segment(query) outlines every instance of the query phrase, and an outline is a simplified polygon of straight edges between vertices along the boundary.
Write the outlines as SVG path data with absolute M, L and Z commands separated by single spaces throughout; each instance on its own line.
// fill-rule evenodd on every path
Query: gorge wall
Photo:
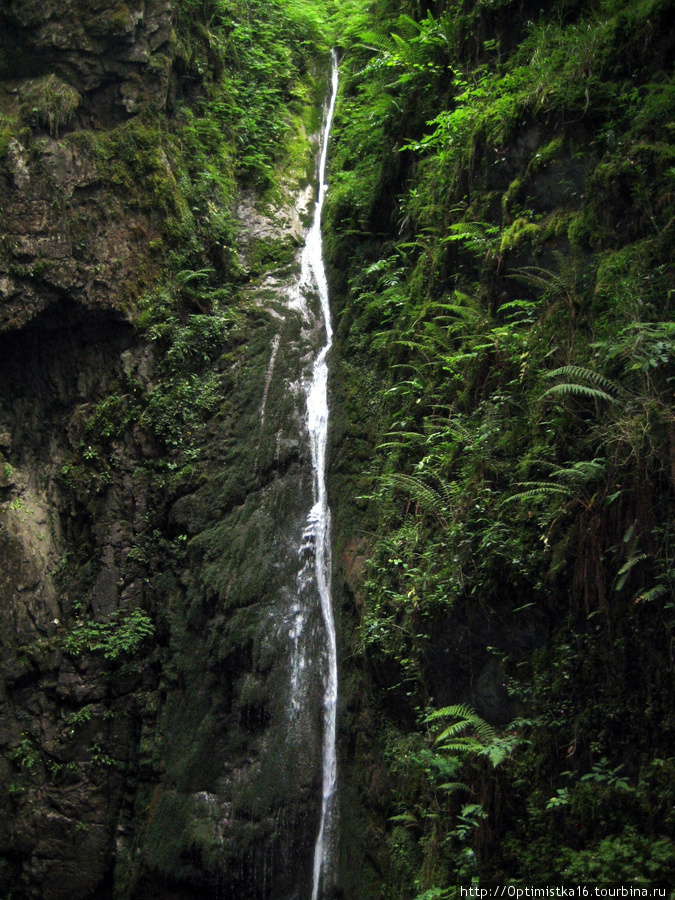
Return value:
M 381 0 L 347 25 L 325 227 L 335 318 L 333 479 L 344 629 L 343 730 L 345 892 L 356 897 L 450 898 L 457 880 L 497 883 L 669 883 L 674 870 L 673 795 L 673 596 L 671 538 L 673 500 L 673 120 L 673 6 L 667 2 L 485 0 L 393 3 Z
M 3 239 L 0 254 L 2 646 L 2 819 L 0 892 L 7 897 L 306 897 L 311 893 L 312 857 L 321 801 L 321 613 L 298 608 L 298 579 L 306 517 L 314 502 L 303 389 L 322 338 L 322 318 L 311 297 L 297 304 L 299 249 L 309 222 L 316 184 L 316 159 L 329 62 L 313 17 L 292 18 L 282 4 L 64 3 L 5 5 L 0 15 Z M 313 652 L 318 661 L 312 672 L 302 657 Z

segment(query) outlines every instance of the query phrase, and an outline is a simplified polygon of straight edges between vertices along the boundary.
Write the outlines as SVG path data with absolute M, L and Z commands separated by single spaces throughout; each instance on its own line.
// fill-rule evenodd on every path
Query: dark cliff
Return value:
M 2 676 L 0 890 L 3 896 L 58 898 L 300 895 L 308 890 L 319 803 L 320 751 L 318 700 L 309 687 L 306 708 L 288 730 L 288 624 L 304 518 L 312 502 L 301 395 L 284 387 L 303 376 L 315 338 L 287 308 L 312 187 L 326 60 L 317 49 L 318 25 L 311 17 L 290 20 L 282 4 L 207 4 L 163 1 L 63 3 L 5 3 L 0 14 L 0 201 L 3 233 L 0 248 L 0 596 Z

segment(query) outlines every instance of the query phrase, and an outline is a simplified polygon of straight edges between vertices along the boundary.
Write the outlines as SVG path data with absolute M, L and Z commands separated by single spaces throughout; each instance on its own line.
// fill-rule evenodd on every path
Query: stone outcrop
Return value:
M 80 92 L 83 98 L 83 113 L 96 123 L 125 116 L 137 111 L 139 102 L 146 103 L 151 100 L 162 106 L 165 99 L 169 73 L 172 5 L 170 0 L 131 0 L 114 3 L 104 0 L 83 3 L 78 0 L 56 0 L 47 4 L 38 0 L 11 0 L 0 12 L 0 28 L 4 34 L 0 60 L 0 77 L 34 79 L 54 72 Z

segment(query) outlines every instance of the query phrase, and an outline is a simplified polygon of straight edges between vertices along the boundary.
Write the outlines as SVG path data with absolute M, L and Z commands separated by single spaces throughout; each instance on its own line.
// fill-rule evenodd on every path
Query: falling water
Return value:
M 327 282 L 322 255 L 321 216 L 326 190 L 326 165 L 329 135 L 335 107 L 338 83 L 337 57 L 333 52 L 331 97 L 322 137 L 319 167 L 319 187 L 313 222 L 308 234 L 302 254 L 298 296 L 314 286 L 318 292 L 325 330 L 326 342 L 314 361 L 312 377 L 307 389 L 307 422 L 311 446 L 314 485 L 313 492 L 314 504 L 308 515 L 303 544 L 305 552 L 312 545 L 314 549 L 314 570 L 325 631 L 326 671 L 324 677 L 322 765 L 322 798 L 320 823 L 314 854 L 312 900 L 317 900 L 322 880 L 326 877 L 330 859 L 331 837 L 334 831 L 336 778 L 337 774 L 336 753 L 337 660 L 336 636 L 331 597 L 330 511 L 327 503 L 325 468 L 328 421 L 327 356 L 332 346 L 333 334 L 331 325 Z

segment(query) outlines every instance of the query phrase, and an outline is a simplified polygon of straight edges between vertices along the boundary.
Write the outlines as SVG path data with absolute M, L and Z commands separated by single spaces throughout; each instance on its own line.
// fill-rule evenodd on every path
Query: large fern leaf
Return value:
M 567 365 L 558 368 L 547 373 L 547 377 L 552 378 L 560 376 L 588 382 L 598 388 L 612 394 L 616 393 L 617 389 L 613 382 L 609 380 L 595 371 L 578 365 Z
M 470 792 L 470 787 L 466 784 L 462 782 L 449 782 L 438 785 L 438 789 L 444 790 L 450 793 L 451 792 L 463 791 Z
M 496 735 L 494 728 L 477 714 L 469 705 L 459 704 L 442 708 L 427 715 L 426 721 L 431 722 L 443 718 L 454 718 L 459 720 L 442 731 L 436 738 L 437 744 L 450 738 L 455 738 L 471 728 L 477 736 L 478 741 L 482 744 L 494 739 Z M 472 741 L 465 737 L 464 741 Z M 462 746 L 461 742 L 458 746 Z
M 525 489 L 518 492 L 507 497 L 502 500 L 502 504 L 518 501 L 520 502 L 535 499 L 543 499 L 549 496 L 554 496 L 570 498 L 573 496 L 571 491 L 568 487 L 547 482 L 522 482 L 517 486 Z
M 625 584 L 629 574 L 632 569 L 641 562 L 648 558 L 646 553 L 639 553 L 631 556 L 621 567 L 617 574 L 617 580 L 615 588 L 617 592 L 621 591 Z
M 401 473 L 395 473 L 383 477 L 383 483 L 402 488 L 409 492 L 412 497 L 430 512 L 437 517 L 443 526 L 447 528 L 450 511 L 448 506 L 438 491 L 428 485 L 421 478 Z
M 560 479 L 572 485 L 586 484 L 604 476 L 607 470 L 608 463 L 606 459 L 601 457 L 597 457 L 592 460 L 580 460 L 567 467 L 553 467 L 551 474 L 553 478 Z
M 573 383 L 561 383 L 550 388 L 541 395 L 541 399 L 550 396 L 564 396 L 569 395 L 591 397 L 589 398 L 600 399 L 613 403 L 617 400 L 606 392 L 583 384 Z
M 639 592 L 634 599 L 635 603 L 651 602 L 669 593 L 669 588 L 663 584 L 659 584 L 645 591 Z

